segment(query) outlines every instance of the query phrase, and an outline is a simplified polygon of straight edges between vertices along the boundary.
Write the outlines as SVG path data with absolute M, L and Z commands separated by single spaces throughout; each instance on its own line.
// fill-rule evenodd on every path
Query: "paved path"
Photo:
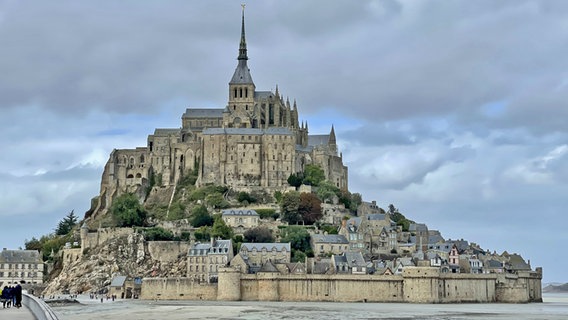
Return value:
M 0 304 L 0 319 L 21 320 L 34 320 L 36 319 L 30 311 L 25 306 L 19 309 L 14 307 L 8 308 L 3 308 Z

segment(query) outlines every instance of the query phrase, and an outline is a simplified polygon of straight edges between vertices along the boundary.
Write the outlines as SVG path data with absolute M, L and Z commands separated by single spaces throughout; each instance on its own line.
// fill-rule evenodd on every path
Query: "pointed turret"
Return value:
M 336 145 L 336 138 L 334 130 L 334 127 L 333 124 L 330 132 L 328 144 L 332 145 Z
M 278 100 L 279 97 L 279 91 L 278 86 L 276 83 L 275 95 Z

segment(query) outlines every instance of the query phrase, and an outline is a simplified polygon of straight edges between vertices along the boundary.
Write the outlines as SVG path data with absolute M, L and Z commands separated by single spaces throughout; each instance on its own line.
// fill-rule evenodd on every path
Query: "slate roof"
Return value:
M 357 232 L 361 224 L 362 220 L 362 218 L 360 217 L 353 217 L 346 221 L 346 229 L 350 232 Z
M 228 209 L 226 210 L 222 210 L 222 216 L 259 216 L 257 212 L 255 210 L 247 209 L 249 210 L 235 209 Z
M 409 231 L 416 231 L 427 232 L 428 230 L 426 224 L 418 223 L 411 223 L 409 227 Z
M 264 130 L 265 135 L 266 134 L 275 135 L 292 135 L 292 133 L 288 128 L 278 127 L 271 127 Z
M 7 263 L 42 263 L 42 261 L 39 252 L 35 250 L 3 250 L 0 254 L 0 262 Z
M 182 116 L 182 118 L 222 118 L 224 109 L 199 108 L 187 108 L 185 113 Z
M 279 273 L 279 272 L 275 265 L 269 260 L 263 264 L 258 272 L 266 272 L 275 273 Z
M 272 251 L 273 248 L 276 248 L 277 251 L 281 251 L 284 249 L 288 251 L 290 251 L 291 250 L 290 243 L 242 243 L 241 248 L 241 250 L 245 249 L 249 251 L 252 251 L 255 247 L 257 251 L 262 251 L 263 247 L 267 251 Z
M 345 252 L 344 255 L 349 266 L 350 267 L 361 267 L 366 266 L 366 263 L 363 257 L 361 252 Z
M 181 131 L 181 129 L 177 128 L 156 128 L 154 132 L 154 136 L 164 136 L 175 135 L 179 135 Z
M 265 99 L 270 97 L 274 97 L 274 94 L 270 91 L 255 91 L 254 93 L 254 97 L 260 99 Z
M 385 220 L 386 216 L 385 214 L 370 214 L 366 215 L 366 220 L 370 220 L 377 221 Z
M 329 141 L 329 134 L 325 135 L 308 135 L 308 145 L 310 146 L 327 145 Z
M 252 75 L 251 77 L 250 70 L 246 64 L 246 60 L 239 60 L 239 62 L 232 77 L 230 81 L 230 84 L 253 84 Z
M 436 235 L 429 235 L 428 240 L 428 244 L 436 244 L 442 242 L 444 242 L 444 238 L 440 235 L 438 234 L 434 234 Z
M 198 256 L 207 255 L 211 247 L 212 246 L 208 243 L 196 243 L 191 249 L 190 247 L 189 254 L 191 256 Z
M 315 274 L 325 274 L 329 271 L 330 267 L 331 259 L 329 258 L 325 259 L 321 259 L 320 261 L 316 261 L 313 266 L 312 273 Z
M 325 243 L 344 244 L 348 244 L 349 242 L 345 236 L 343 235 L 331 234 L 327 235 L 321 234 L 315 234 L 311 236 L 313 237 L 312 238 L 315 243 Z
M 126 276 L 117 276 L 113 278 L 110 285 L 112 287 L 122 287 L 124 284 L 127 278 Z

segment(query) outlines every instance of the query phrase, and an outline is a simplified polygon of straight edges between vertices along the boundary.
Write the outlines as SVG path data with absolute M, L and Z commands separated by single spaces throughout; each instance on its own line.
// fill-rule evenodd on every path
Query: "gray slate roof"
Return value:
M 185 113 L 182 116 L 182 118 L 222 118 L 224 109 L 199 108 L 187 108 Z
M 281 251 L 284 249 L 288 251 L 290 251 L 290 243 L 242 243 L 241 248 L 241 250 L 246 249 L 247 251 L 251 251 L 256 248 L 257 251 L 262 251 L 263 247 L 267 251 L 272 251 L 273 248 L 276 248 L 277 251 Z
M 271 96 L 274 97 L 274 94 L 270 91 L 255 91 L 254 93 L 254 97 L 260 99 L 265 99 L 271 97 Z
M 329 134 L 325 135 L 308 135 L 308 145 L 311 146 L 323 145 L 327 145 L 329 141 Z
M 3 250 L 0 254 L 0 262 L 5 263 L 41 263 L 42 260 L 38 251 L 34 250 Z
M 222 216 L 259 216 L 257 212 L 255 210 L 247 209 L 249 210 L 235 209 L 229 209 L 227 210 L 223 210 L 222 212 Z
M 251 77 L 250 71 L 247 65 L 246 60 L 239 60 L 239 62 L 231 79 L 230 84 L 253 84 L 252 75 Z
M 112 287 L 122 287 L 124 284 L 127 278 L 126 276 L 117 276 L 113 278 L 110 285 Z
M 349 266 L 352 267 L 359 267 L 366 266 L 366 263 L 363 257 L 361 252 L 346 252 L 344 255 Z
M 418 231 L 427 232 L 428 230 L 426 224 L 418 223 L 411 223 L 409 227 L 409 231 Z
M 154 136 L 164 136 L 175 135 L 179 135 L 181 131 L 181 129 L 177 128 L 156 128 L 154 132 Z
M 366 219 L 369 220 L 380 221 L 385 220 L 386 216 L 385 214 L 368 214 L 367 216 L 366 214 Z
M 274 135 L 292 135 L 292 133 L 288 128 L 280 127 L 271 127 L 264 130 L 265 134 Z
M 349 242 L 344 235 L 329 235 L 319 234 L 315 234 L 311 236 L 315 244 L 316 243 L 323 243 L 344 244 L 348 244 Z

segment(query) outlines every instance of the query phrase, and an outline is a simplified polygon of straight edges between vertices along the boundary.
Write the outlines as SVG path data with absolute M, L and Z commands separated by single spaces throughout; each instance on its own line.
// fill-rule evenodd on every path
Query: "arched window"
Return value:
M 248 88 L 245 88 L 245 97 L 248 97 Z
M 140 173 L 137 173 L 136 176 L 136 178 L 141 178 L 142 177 Z
M 240 93 L 240 98 L 244 97 L 243 96 L 243 91 L 241 87 L 239 91 L 240 91 L 239 95 Z
M 133 174 L 129 174 L 128 173 L 127 178 L 131 179 L 129 178 L 134 178 Z
M 237 90 L 235 87 L 234 92 L 234 98 L 237 98 Z
M 140 163 L 144 163 L 145 159 L 143 153 L 140 157 Z

